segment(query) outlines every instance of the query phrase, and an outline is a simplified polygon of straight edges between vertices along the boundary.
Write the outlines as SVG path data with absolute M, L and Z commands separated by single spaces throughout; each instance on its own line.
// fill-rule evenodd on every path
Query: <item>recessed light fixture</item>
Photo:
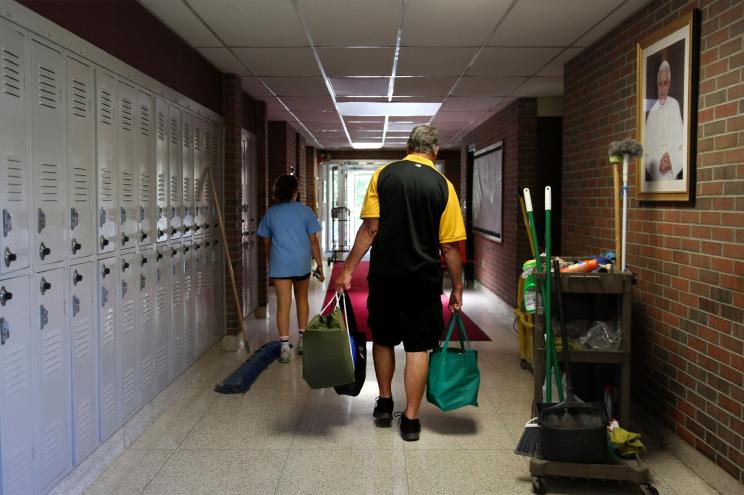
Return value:
M 344 116 L 409 116 L 413 115 L 420 116 L 432 116 L 437 113 L 442 104 L 441 102 L 433 103 L 409 102 L 337 102 L 337 107 L 340 114 Z
M 379 149 L 383 147 L 383 143 L 381 142 L 374 142 L 356 143 L 352 142 L 352 148 L 355 149 Z

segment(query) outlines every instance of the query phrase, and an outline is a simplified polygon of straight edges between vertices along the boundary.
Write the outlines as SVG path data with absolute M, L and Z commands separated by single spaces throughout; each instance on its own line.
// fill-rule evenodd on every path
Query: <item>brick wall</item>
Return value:
M 285 121 L 270 121 L 268 124 L 268 169 L 269 173 L 268 177 L 270 204 L 273 185 L 276 178 L 284 174 L 289 174 L 291 170 L 295 167 L 296 154 L 295 150 L 296 146 L 296 138 L 294 129 Z
M 318 163 L 317 158 L 317 150 L 313 147 L 305 147 L 305 164 L 304 168 L 305 174 L 305 184 L 306 184 L 304 197 L 306 198 L 305 202 L 317 215 L 318 203 L 318 183 L 316 178 L 319 177 Z
M 522 263 L 531 256 L 518 201 L 518 191 L 525 187 L 531 188 L 536 211 L 542 211 L 542 195 L 535 190 L 537 166 L 536 161 L 536 149 L 537 101 L 531 98 L 524 98 L 515 101 L 465 137 L 463 143 L 467 146 L 473 145 L 478 150 L 503 140 L 503 186 L 502 243 L 478 235 L 474 237 L 475 250 L 474 257 L 476 261 L 475 278 L 509 304 L 515 305 L 517 284 Z M 466 151 L 459 153 L 462 165 L 460 173 L 462 196 L 467 197 Z
M 256 187 L 257 201 L 257 223 L 269 207 L 271 193 L 268 170 L 268 124 L 266 103 L 256 101 L 254 119 L 255 123 L 255 133 L 257 140 L 257 172 L 256 177 L 257 183 Z M 267 287 L 268 283 L 268 254 L 264 248 L 264 243 L 258 239 L 257 245 L 258 253 L 258 306 L 265 308 L 268 303 Z
M 611 168 L 607 165 L 607 147 L 611 141 L 636 136 L 636 42 L 694 8 L 701 9 L 701 29 L 697 142 L 697 179 L 695 205 L 667 203 L 639 203 L 635 198 L 635 166 L 631 166 L 627 256 L 629 269 L 635 273 L 638 282 L 634 290 L 634 399 L 652 411 L 681 437 L 744 483 L 744 254 L 744 95 L 743 70 L 744 4 L 740 1 L 663 1 L 654 1 L 566 65 L 565 76 L 563 238 L 565 253 L 594 253 L 614 247 Z

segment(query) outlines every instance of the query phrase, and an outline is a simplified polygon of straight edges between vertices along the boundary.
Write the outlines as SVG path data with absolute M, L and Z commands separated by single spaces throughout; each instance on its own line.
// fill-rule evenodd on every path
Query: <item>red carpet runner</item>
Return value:
M 367 309 L 366 305 L 368 292 L 367 277 L 369 269 L 369 262 L 363 261 L 356 269 L 353 276 L 349 293 L 355 317 L 360 331 L 366 334 L 368 341 L 372 341 L 372 336 L 367 324 Z M 490 341 L 491 339 L 463 312 L 461 314 L 464 326 L 471 341 Z M 334 265 L 323 306 L 324 307 L 333 296 L 335 291 L 334 284 L 335 279 L 343 266 L 343 262 L 336 262 Z M 445 325 L 449 320 L 451 313 L 447 306 L 449 299 L 449 294 L 447 293 L 442 295 L 443 314 Z M 454 336 L 454 331 L 452 340 L 456 340 L 459 337 Z M 463 302 L 467 305 L 467 299 Z

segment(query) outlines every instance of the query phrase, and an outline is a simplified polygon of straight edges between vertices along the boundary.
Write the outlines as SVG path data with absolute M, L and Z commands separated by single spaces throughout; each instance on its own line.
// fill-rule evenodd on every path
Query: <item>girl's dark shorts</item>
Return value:
M 369 294 L 367 302 L 368 314 L 368 325 L 372 333 L 374 343 L 388 347 L 394 347 L 402 342 L 406 352 L 418 352 L 431 350 L 438 345 L 439 339 L 444 331 L 442 304 L 440 295 L 430 291 L 424 293 L 413 291 L 401 291 L 391 287 L 390 284 L 374 284 L 370 281 Z

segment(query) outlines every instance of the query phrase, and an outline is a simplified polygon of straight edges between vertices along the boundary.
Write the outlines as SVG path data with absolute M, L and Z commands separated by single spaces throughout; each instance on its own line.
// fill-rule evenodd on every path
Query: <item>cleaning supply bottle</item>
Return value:
M 534 260 L 529 260 L 524 263 L 523 268 L 522 276 L 525 280 L 523 288 L 523 302 L 525 311 L 529 313 L 534 313 L 536 309 L 536 286 L 534 274 L 536 266 L 536 261 Z

